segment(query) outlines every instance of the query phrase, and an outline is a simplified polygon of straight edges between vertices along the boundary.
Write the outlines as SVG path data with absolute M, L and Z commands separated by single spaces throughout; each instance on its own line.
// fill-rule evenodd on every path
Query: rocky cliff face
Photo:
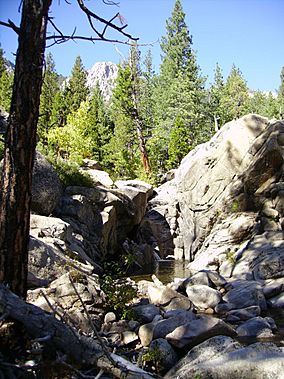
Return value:
M 268 120 L 256 115 L 249 115 L 225 125 L 210 141 L 198 147 L 186 156 L 177 170 L 174 179 L 157 188 L 157 195 L 151 202 L 151 210 L 146 216 L 147 220 L 151 219 L 153 213 L 157 212 L 167 223 L 169 232 L 168 237 L 169 242 L 165 250 L 161 244 L 161 256 L 172 251 L 176 259 L 186 259 L 192 261 L 189 266 L 194 270 L 214 268 L 227 277 L 234 275 L 241 278 L 254 279 L 260 277 L 268 279 L 266 260 L 275 260 L 274 277 L 284 276 L 284 231 L 284 122 Z M 158 243 L 164 240 L 164 234 L 156 235 Z M 261 269 L 257 252 L 263 252 Z M 157 229 L 154 224 L 153 236 Z
M 111 97 L 112 91 L 114 87 L 115 80 L 117 76 L 118 69 L 117 65 L 111 62 L 96 62 L 88 72 L 87 80 L 87 84 L 90 88 L 94 88 L 98 82 L 102 94 L 106 101 L 109 101 Z

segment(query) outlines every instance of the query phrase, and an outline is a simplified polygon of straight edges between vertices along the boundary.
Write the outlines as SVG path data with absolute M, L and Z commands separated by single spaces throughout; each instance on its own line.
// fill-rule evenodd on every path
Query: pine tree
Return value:
M 224 115 L 224 123 L 240 117 L 248 113 L 249 111 L 249 91 L 246 82 L 243 77 L 241 72 L 234 64 L 225 84 L 224 93 L 221 99 L 220 104 L 222 110 Z
M 284 66 L 283 66 L 281 71 L 280 78 L 281 81 L 278 92 L 278 103 L 279 109 L 278 116 L 280 119 L 284 119 Z
M 66 109 L 67 113 L 73 111 L 77 111 L 79 108 L 82 101 L 85 101 L 89 92 L 87 85 L 87 73 L 84 67 L 80 56 L 78 56 L 75 61 L 74 65 L 72 69 L 71 76 L 65 88 L 64 94 L 66 103 Z
M 10 108 L 11 98 L 12 94 L 13 76 L 13 72 L 9 70 L 8 70 L 6 62 L 7 62 L 4 56 L 4 53 L 2 48 L 0 48 L 0 107 L 4 110 L 8 112 L 9 112 Z
M 140 53 L 136 45 L 132 45 L 128 63 L 119 67 L 118 76 L 116 82 L 116 86 L 113 93 L 113 111 L 115 114 L 114 124 L 115 122 L 115 132 L 111 142 L 113 149 L 113 162 L 119 175 L 128 176 L 135 176 L 139 175 L 139 165 L 137 162 L 137 155 L 140 155 L 143 170 L 147 177 L 150 172 L 150 166 L 144 133 L 146 126 L 143 118 L 142 101 L 142 87 L 140 61 Z M 127 171 L 121 168 L 123 166 L 128 167 Z M 125 141 L 124 146 L 120 145 L 122 141 Z M 118 154 L 118 148 L 122 149 Z
M 87 136 L 91 138 L 92 144 L 92 157 L 100 162 L 103 166 L 107 166 L 107 146 L 110 140 L 113 129 L 113 125 L 107 112 L 103 97 L 98 82 L 93 90 L 91 97 L 88 102 L 88 117 L 87 119 L 88 125 L 84 133 Z
M 40 101 L 40 115 L 38 123 L 38 135 L 44 146 L 47 142 L 47 136 L 49 129 L 53 126 L 57 126 L 57 122 L 53 120 L 52 113 L 53 109 L 55 100 L 58 96 L 59 90 L 58 74 L 57 74 L 55 69 L 55 65 L 52 54 L 48 53 L 46 57 L 44 76 Z
M 180 125 L 187 130 L 189 144 L 188 145 L 188 150 L 206 138 L 200 127 L 203 123 L 205 117 L 204 110 L 204 106 L 206 99 L 206 95 L 203 86 L 205 81 L 200 77 L 195 55 L 192 49 L 192 39 L 185 21 L 185 17 L 180 0 L 176 0 L 174 8 L 171 16 L 166 23 L 166 34 L 162 39 L 161 44 L 162 54 L 162 62 L 155 92 L 156 105 L 155 106 L 155 119 L 156 127 L 150 142 L 151 148 L 151 164 L 156 167 L 157 172 L 161 172 L 165 171 L 167 167 L 172 166 L 166 163 L 169 157 L 168 150 L 170 144 L 174 144 L 169 140 L 177 133 L 171 133 L 171 129 L 175 126 Z M 172 158 L 169 161 L 174 162 L 181 160 Z M 175 123 L 180 118 L 182 122 Z
M 214 82 L 211 86 L 209 90 L 209 99 L 210 117 L 212 118 L 212 122 L 214 122 L 214 130 L 217 131 L 224 123 L 225 122 L 224 117 L 223 110 L 221 107 L 221 100 L 224 95 L 224 87 L 225 85 L 221 68 L 217 62 L 215 69 L 214 76 Z

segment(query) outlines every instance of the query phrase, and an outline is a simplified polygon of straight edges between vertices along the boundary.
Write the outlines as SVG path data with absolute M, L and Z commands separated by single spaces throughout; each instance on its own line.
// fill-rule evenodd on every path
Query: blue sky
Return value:
M 243 75 L 251 89 L 270 90 L 274 91 L 278 89 L 280 82 L 280 72 L 284 62 L 284 0 L 182 0 L 183 7 L 186 14 L 186 22 L 193 39 L 193 47 L 197 54 L 197 60 L 203 75 L 208 76 L 208 83 L 212 82 L 215 65 L 219 63 L 226 78 L 233 64 L 242 70 Z M 86 0 L 86 5 L 93 8 L 96 13 L 103 17 L 109 18 L 119 11 L 127 21 L 128 25 L 127 31 L 134 36 L 140 37 L 140 44 L 153 43 L 152 50 L 154 65 L 157 72 L 159 68 L 160 58 L 159 40 L 165 33 L 166 19 L 170 17 L 175 0 L 120 0 L 119 8 L 115 6 L 105 6 L 101 0 Z M 127 46 L 101 42 L 93 44 L 86 42 L 71 42 L 54 46 L 48 49 L 54 56 L 57 71 L 64 75 L 69 75 L 77 55 L 80 55 L 86 68 L 90 68 L 96 61 L 111 61 L 118 64 L 122 56 L 127 57 L 128 51 Z M 75 0 L 69 0 L 73 5 L 69 5 L 63 0 L 53 0 L 51 13 L 58 27 L 65 33 L 71 34 L 76 26 L 77 34 L 90 36 L 92 32 L 84 16 L 78 8 Z M 17 46 L 17 36 L 10 30 L 0 26 L 0 41 L 8 59 L 12 60 Z M 5 21 L 9 18 L 19 25 L 20 16 L 18 12 L 19 0 L 0 0 L 0 19 Z M 149 47 L 141 47 L 142 53 L 146 53 Z M 119 34 L 111 37 L 120 38 Z

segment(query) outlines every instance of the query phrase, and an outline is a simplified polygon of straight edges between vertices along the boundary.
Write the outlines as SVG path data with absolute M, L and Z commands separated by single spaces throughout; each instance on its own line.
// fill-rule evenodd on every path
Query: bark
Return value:
M 133 379 L 153 379 L 152 375 L 137 367 L 128 361 L 115 354 L 111 353 L 109 358 L 103 350 L 99 343 L 92 338 L 80 335 L 70 327 L 58 320 L 51 314 L 44 311 L 40 308 L 25 302 L 13 293 L 2 284 L 0 284 L 0 319 L 10 318 L 8 319 L 19 322 L 26 330 L 30 337 L 39 341 L 48 348 L 64 353 L 67 357 L 69 361 L 78 365 L 90 365 L 94 364 L 98 367 L 118 378 Z
M 52 0 L 24 0 L 23 4 L 21 24 L 19 31 L 19 42 L 16 60 L 13 91 L 5 145 L 5 151 L 1 185 L 0 204 L 0 281 L 8 285 L 16 293 L 22 297 L 26 297 L 29 228 L 31 195 L 32 173 L 36 142 L 36 134 L 42 78 L 48 10 Z
M 146 146 L 145 139 L 143 135 L 141 122 L 137 113 L 139 112 L 135 112 L 134 118 L 136 126 L 136 131 L 138 140 L 138 144 L 141 156 L 141 159 L 145 173 L 148 174 L 150 173 L 150 165 L 147 151 Z

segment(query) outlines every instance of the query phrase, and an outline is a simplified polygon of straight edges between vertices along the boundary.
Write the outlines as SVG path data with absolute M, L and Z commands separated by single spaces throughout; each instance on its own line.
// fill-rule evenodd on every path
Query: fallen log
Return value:
M 1 283 L 0 286 L 0 320 L 11 320 L 16 321 L 21 324 L 32 339 L 39 341 L 48 348 L 59 351 L 66 355 L 69 361 L 77 365 L 95 365 L 100 369 L 112 374 L 117 378 L 136 379 L 153 379 L 152 375 L 139 368 L 123 358 L 115 354 L 111 353 L 106 354 L 101 345 L 92 338 L 80 335 L 74 329 L 55 318 L 53 314 L 47 312 L 32 304 L 28 304 L 17 296 Z

